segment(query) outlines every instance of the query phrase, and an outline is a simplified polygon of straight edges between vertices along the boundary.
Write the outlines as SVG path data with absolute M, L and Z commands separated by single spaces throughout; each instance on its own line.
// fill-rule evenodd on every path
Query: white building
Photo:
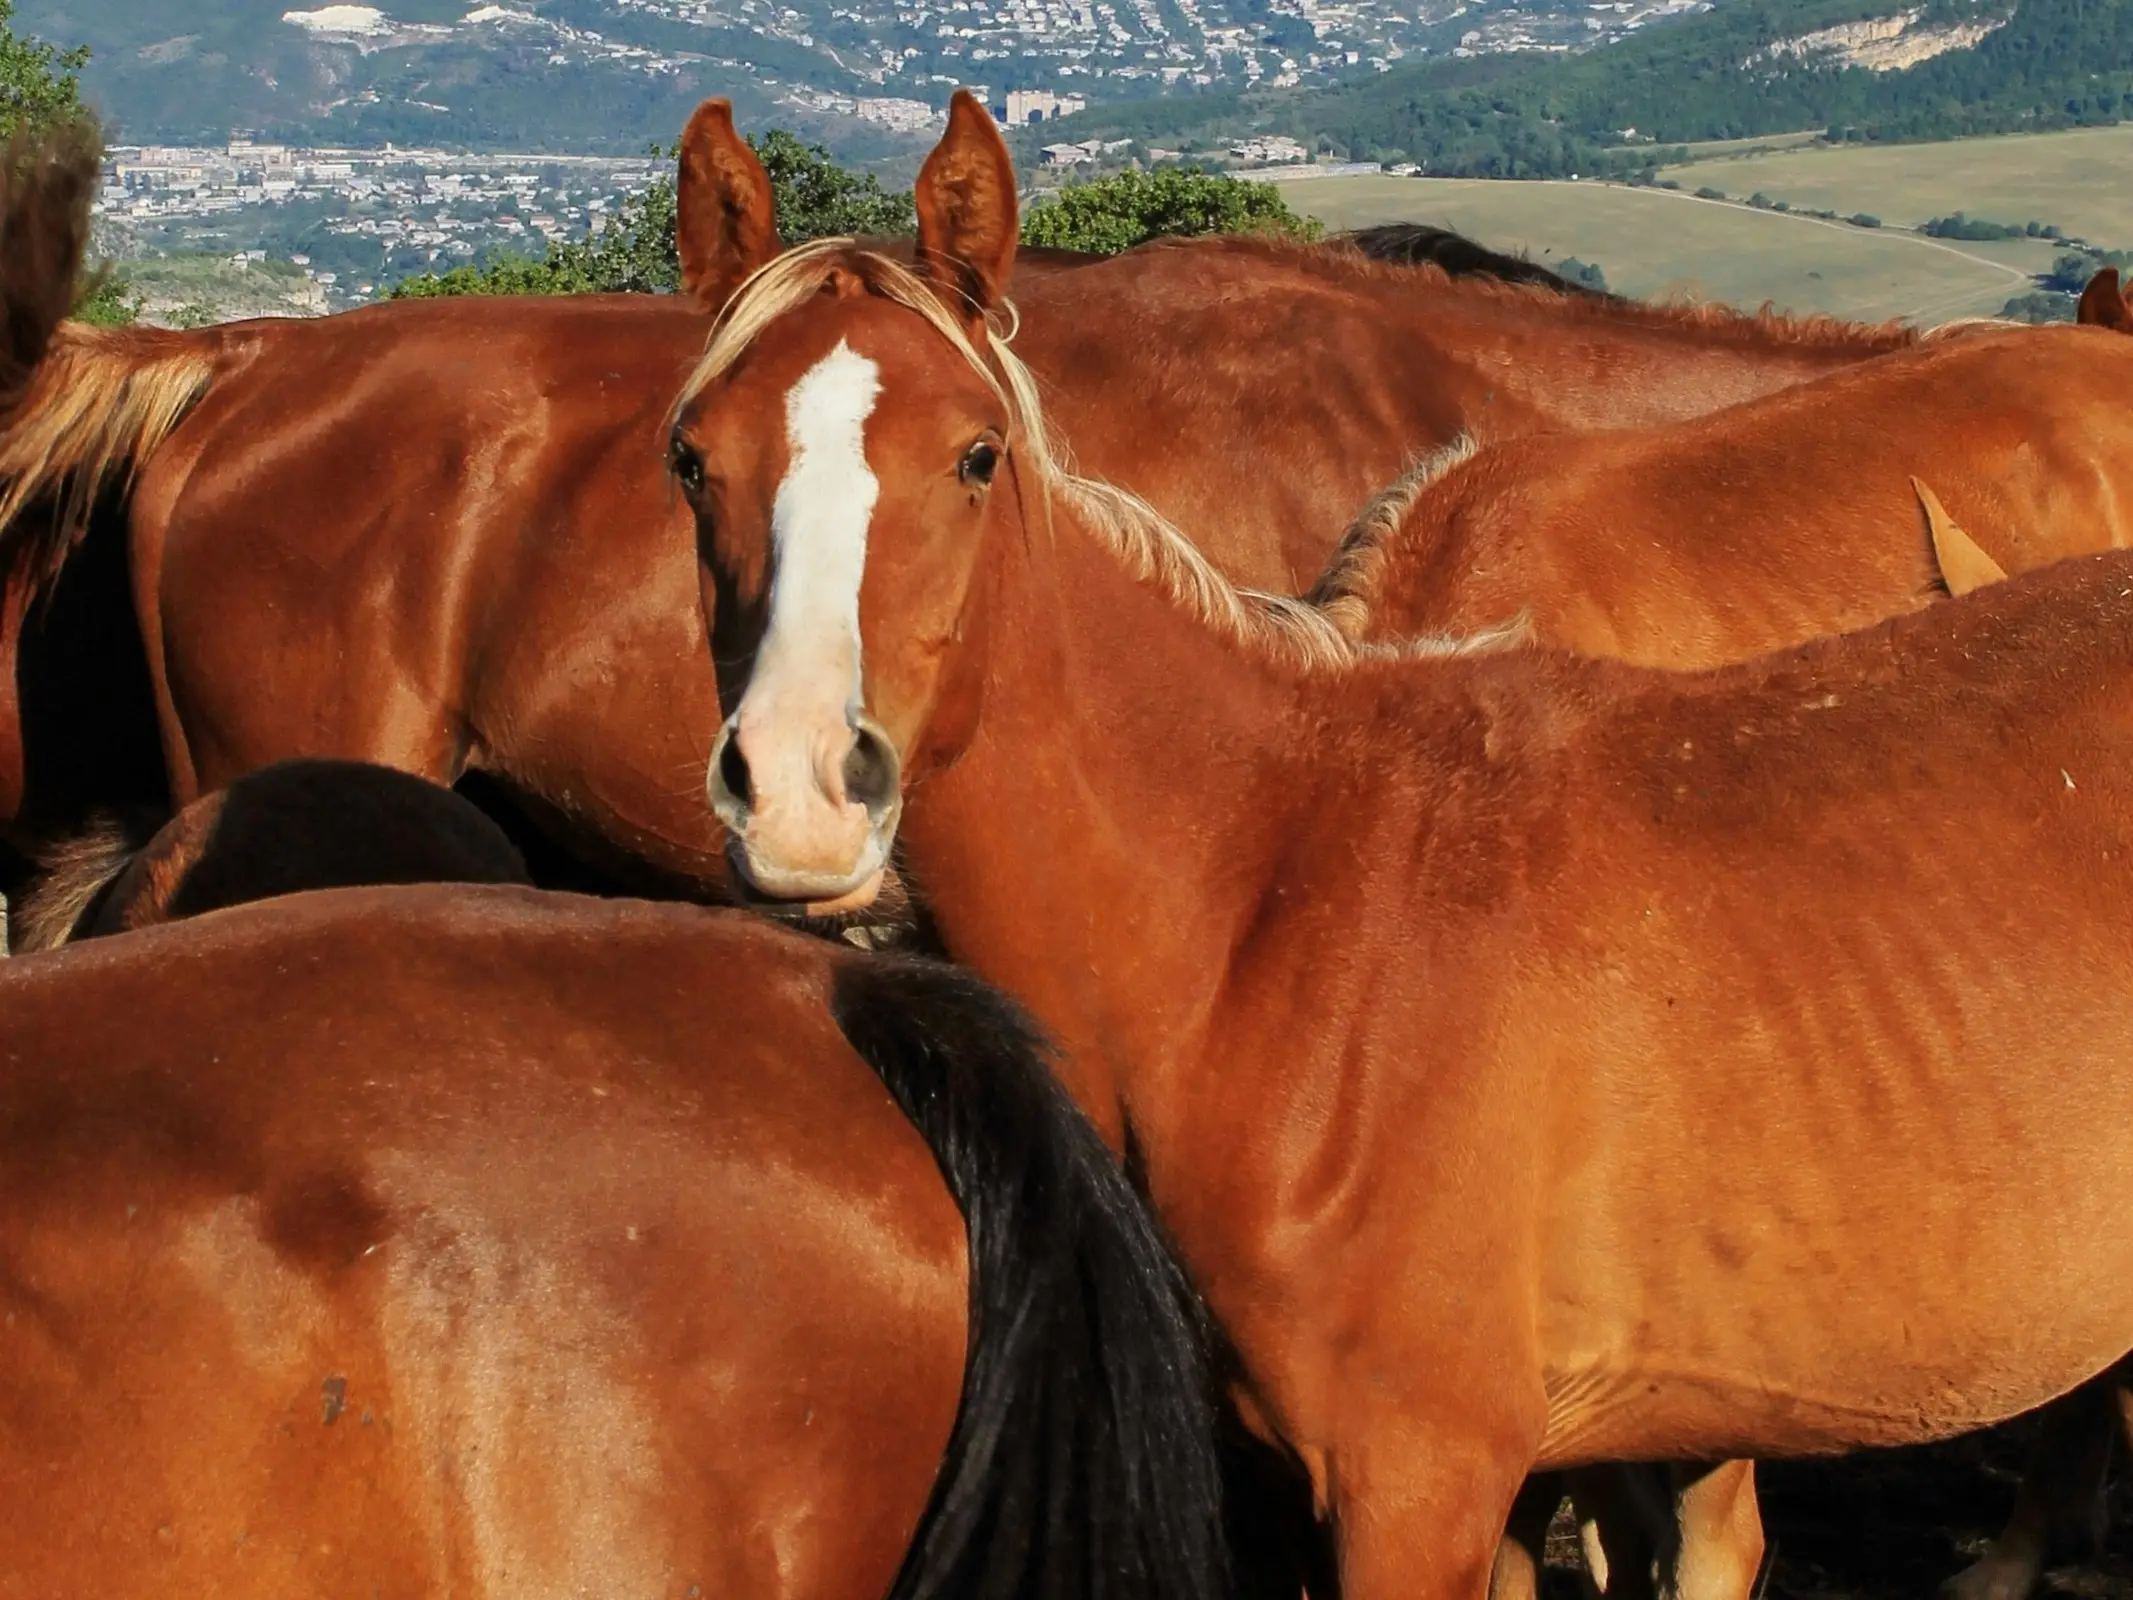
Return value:
M 1077 95 L 1059 95 L 1049 89 L 1009 90 L 1003 104 L 993 106 L 995 118 L 1005 126 L 1014 127 L 1050 121 L 1078 113 L 1086 108 L 1086 99 Z

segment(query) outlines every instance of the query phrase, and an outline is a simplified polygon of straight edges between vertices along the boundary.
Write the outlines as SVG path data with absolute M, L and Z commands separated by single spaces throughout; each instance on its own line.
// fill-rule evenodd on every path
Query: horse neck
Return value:
M 1063 1047 L 1062 1077 L 1078 1102 L 1117 1147 L 1128 1119 L 1143 1133 L 1176 1119 L 1179 1068 L 1188 1063 L 1258 899 L 1297 785 L 1288 780 L 1297 703 L 1312 692 L 1291 671 L 1260 665 L 1136 577 L 1061 510 L 1054 532 L 997 530 L 982 639 L 984 699 L 971 741 L 952 765 L 913 784 L 903 826 L 904 857 L 949 952 L 1019 997 Z M 1190 718 L 1182 728 L 1165 710 L 1189 684 Z
M 1736 324 L 1705 325 L 1689 317 L 1657 321 L 1651 314 L 1594 308 L 1557 297 L 1454 284 L 1417 304 L 1429 338 L 1509 399 L 1533 408 L 1562 425 L 1584 428 L 1648 425 L 1700 415 L 1789 387 L 1901 346 L 1905 336 L 1861 330 L 1855 337 L 1787 338 L 1774 321 L 1768 330 Z

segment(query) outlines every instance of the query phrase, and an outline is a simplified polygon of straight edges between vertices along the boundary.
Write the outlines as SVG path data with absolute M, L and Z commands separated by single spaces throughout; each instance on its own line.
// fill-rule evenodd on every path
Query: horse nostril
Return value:
M 719 753 L 717 766 L 720 783 L 734 802 L 744 809 L 751 805 L 752 797 L 749 766 L 737 738 L 728 737 Z
M 869 814 L 878 818 L 891 806 L 896 797 L 900 774 L 898 758 L 890 741 L 875 729 L 863 724 L 854 730 L 854 742 L 843 763 L 844 788 L 848 799 L 863 806 Z

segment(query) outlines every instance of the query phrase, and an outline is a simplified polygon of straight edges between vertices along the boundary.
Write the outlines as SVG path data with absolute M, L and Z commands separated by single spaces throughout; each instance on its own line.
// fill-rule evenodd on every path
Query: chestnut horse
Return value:
M 3 965 L 0 1013 L 0 1490 L 9 1506 L 0 1588 L 12 1593 L 690 1594 L 842 1600 L 970 1594 L 1210 1597 L 1222 1593 L 1217 1489 L 1195 1303 L 1102 1144 L 1061 1095 L 1021 1014 L 973 980 L 942 967 L 866 956 L 730 915 L 498 889 L 422 888 L 310 894 Z
M 2133 540 L 2133 346 L 2089 328 L 2049 328 L 1970 337 L 1891 356 L 1699 420 L 1600 435 L 1519 439 L 1438 454 L 1408 473 L 1360 516 L 1311 598 L 1358 639 L 1473 632 L 1518 614 L 1548 645 L 1657 666 L 1687 669 L 1737 660 L 1923 607 L 1981 571 L 1998 576 Z M 1951 573 L 1935 548 L 1952 538 L 1974 544 L 1988 560 Z
M 297 758 L 258 769 L 194 803 L 137 844 L 116 821 L 67 843 L 45 862 L 46 871 L 11 917 L 12 949 L 21 954 L 76 940 L 130 931 L 280 895 L 327 888 L 448 882 L 533 885 L 525 861 L 508 836 L 481 809 L 452 791 L 391 768 L 358 762 Z
M 1718 414 L 1668 427 L 1450 449 L 1419 464 L 1366 508 L 1311 597 L 1353 639 L 1471 633 L 1515 616 L 1526 636 L 1554 647 L 1676 669 L 1721 665 L 1921 608 L 1945 593 L 2082 552 L 2133 543 L 2125 506 L 2133 503 L 2133 430 L 2123 400 L 2133 389 L 2133 347 L 2062 328 L 1922 347 Z M 2040 1459 L 2007 1533 L 1956 1589 L 1978 1600 L 2027 1595 L 2054 1540 L 2082 1530 L 2095 1499 L 2080 1475 Z M 1728 1574 L 1720 1593 L 1743 1595 L 1762 1554 L 1745 1463 L 1692 1485 L 1710 1504 L 1680 1507 L 1684 1537 L 1707 1547 L 1693 1558 Z M 1642 1565 L 1616 1514 L 1611 1568 Z M 1520 1543 L 1538 1548 L 1545 1508 L 1535 1503 Z M 2073 1462 L 2100 1462 L 2104 1451 L 2079 1442 L 2064 1451 Z M 2074 1416 L 2109 1416 L 2086 1398 L 2068 1408 Z M 1653 1502 L 1613 1487 L 1610 1503 Z M 2066 1419 L 2047 1429 L 2055 1440 L 2079 1424 Z M 1964 511 L 1958 523 L 1932 484 Z
M 1695 677 L 1534 650 L 1395 659 L 1348 649 L 1322 620 L 1243 601 L 1161 525 L 1123 517 L 1051 459 L 1029 376 L 989 332 L 1015 253 L 1014 175 L 982 107 L 961 100 L 918 185 L 923 274 L 836 244 L 763 259 L 677 404 L 675 462 L 696 521 L 731 711 L 708 776 L 740 870 L 766 894 L 865 895 L 896 847 L 948 950 L 1027 1002 L 1062 1041 L 1065 1081 L 1116 1147 L 1131 1142 L 1151 1194 L 1239 1354 L 1244 1403 L 1306 1463 L 1338 1541 L 1342 1591 L 1357 1600 L 1478 1596 L 1525 1474 L 1592 1461 L 1810 1454 L 1945 1436 L 2037 1407 L 2133 1350 L 2133 1236 L 2118 1177 L 2133 1146 L 2133 606 L 2133 554 L 2075 559 L 1925 614 Z
M 682 506 L 665 477 L 663 398 L 678 388 L 734 282 L 703 242 L 732 221 L 775 248 L 770 212 L 730 220 L 721 209 L 731 116 L 713 101 L 690 124 L 679 169 L 680 244 L 688 290 L 683 296 L 402 302 L 314 321 L 264 321 L 189 332 L 63 328 L 45 343 L 70 291 L 94 160 L 57 168 L 70 182 L 12 182 L 0 207 L 8 345 L 0 392 L 17 398 L 0 439 L 0 556 L 10 577 L 0 624 L 0 808 L 27 840 L 75 828 L 95 804 L 188 802 L 253 768 L 295 754 L 365 758 L 450 784 L 472 773 L 629 888 L 722 897 L 722 840 L 701 804 L 699 773 L 719 719 Z M 1191 529 L 1238 579 L 1294 591 L 1315 578 L 1355 508 L 1419 449 L 1467 432 L 1598 427 L 1701 412 L 1913 342 L 1910 331 L 1642 308 L 1369 261 L 1349 247 L 1213 240 L 1159 245 L 1024 286 L 1019 344 L 1087 465 L 1139 491 Z

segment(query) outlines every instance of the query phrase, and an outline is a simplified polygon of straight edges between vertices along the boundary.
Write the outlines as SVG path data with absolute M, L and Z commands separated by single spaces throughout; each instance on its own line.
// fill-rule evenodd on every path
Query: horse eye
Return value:
M 996 472 L 1000 453 L 991 442 L 981 440 L 970 447 L 959 465 L 958 474 L 963 484 L 981 487 L 990 486 Z
M 701 458 L 693 448 L 677 436 L 670 446 L 670 468 L 685 491 L 692 496 L 699 494 L 704 487 L 705 475 Z

